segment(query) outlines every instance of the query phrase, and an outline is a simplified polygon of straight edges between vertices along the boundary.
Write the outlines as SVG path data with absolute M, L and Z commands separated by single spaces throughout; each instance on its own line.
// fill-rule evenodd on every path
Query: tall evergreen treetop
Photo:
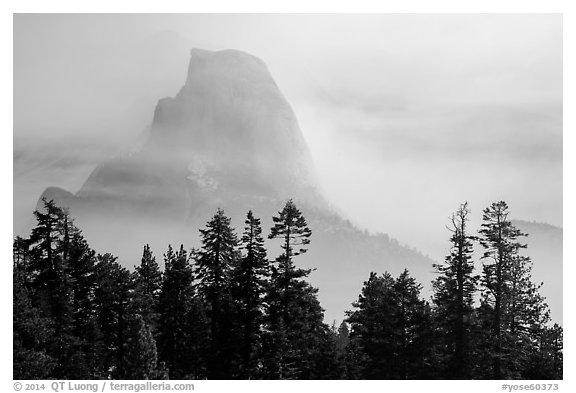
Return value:
M 519 250 L 527 246 L 519 242 L 519 238 L 527 236 L 515 227 L 508 218 L 508 205 L 503 201 L 494 203 L 484 210 L 480 242 L 484 248 L 482 284 L 484 288 L 482 296 L 483 309 L 488 311 L 488 318 L 492 328 L 493 342 L 491 354 L 493 361 L 493 377 L 497 379 L 521 376 L 522 370 L 521 364 L 527 351 L 521 343 L 529 345 L 533 339 L 530 334 L 548 321 L 548 308 L 538 291 L 538 287 L 531 282 L 531 258 L 519 254 Z
M 94 301 L 94 293 L 97 285 L 96 266 L 97 261 L 95 253 L 90 247 L 88 243 L 79 230 L 74 230 L 71 239 L 67 242 L 68 254 L 68 258 L 67 262 L 70 279 L 73 298 L 74 314 L 74 327 L 78 336 L 83 337 L 92 334 L 91 330 L 96 318 L 96 313 Z
M 266 251 L 262 234 L 261 219 L 254 217 L 253 212 L 250 210 L 247 214 L 245 222 L 245 228 L 241 240 L 242 248 L 245 252 L 245 257 L 250 260 L 254 259 L 260 262 L 264 261 L 266 258 Z
M 284 251 L 285 259 L 290 261 L 292 256 L 296 256 L 307 251 L 304 247 L 310 243 L 311 230 L 308 227 L 305 219 L 301 212 L 296 206 L 291 198 L 285 205 L 282 211 L 280 211 L 278 216 L 273 217 L 274 226 L 271 229 L 269 239 L 278 238 L 284 240 L 281 246 Z
M 34 211 L 37 224 L 33 229 L 29 240 L 34 264 L 31 268 L 37 272 L 39 283 L 41 285 L 47 280 L 55 280 L 56 276 L 63 273 L 62 258 L 57 254 L 62 250 L 62 246 L 65 242 L 65 234 L 67 234 L 67 226 L 64 225 L 64 217 L 68 215 L 63 209 L 57 206 L 53 200 L 49 201 L 43 198 L 43 209 Z M 42 276 L 49 276 L 45 278 Z
M 507 203 L 503 201 L 499 201 L 494 203 L 483 211 L 483 223 L 479 232 L 481 236 L 480 243 L 484 248 L 483 258 L 489 258 L 493 260 L 495 264 L 503 264 L 502 267 L 506 267 L 509 262 L 509 258 L 517 253 L 519 249 L 527 247 L 526 245 L 519 242 L 519 238 L 527 236 L 514 226 L 508 218 L 509 211 Z
M 394 278 L 387 272 L 380 276 L 371 271 L 368 281 L 365 281 L 357 301 L 352 304 L 357 310 L 347 312 L 347 322 L 351 325 L 349 353 L 352 357 L 350 363 L 355 363 L 357 378 L 368 379 L 386 379 L 390 377 L 392 364 L 394 360 L 394 351 L 392 350 L 396 345 L 393 325 L 396 306 L 393 296 Z
M 468 376 L 471 368 L 469 356 L 471 320 L 474 308 L 473 303 L 478 276 L 474 275 L 473 248 L 473 242 L 476 238 L 467 233 L 467 226 L 469 211 L 468 204 L 464 202 L 452 217 L 449 229 L 452 234 L 450 239 L 452 244 L 450 253 L 446 258 L 444 264 L 433 264 L 439 275 L 433 283 L 434 295 L 433 301 L 436 306 L 436 317 L 439 330 L 439 337 L 445 348 L 445 360 L 448 377 L 462 379 Z
M 395 335 L 400 348 L 395 366 L 399 379 L 406 379 L 429 378 L 432 334 L 431 325 L 431 314 L 429 304 L 420 298 L 422 287 L 409 273 L 406 268 L 394 282 L 394 293 L 397 309 L 395 327 L 397 331 Z
M 350 341 L 350 337 L 349 336 L 350 334 L 348 326 L 346 322 L 342 321 L 337 330 L 336 344 L 336 348 L 338 352 L 338 354 L 343 354 Z
M 310 242 L 311 232 L 304 217 L 293 201 L 289 200 L 281 211 L 273 219 L 274 224 L 268 239 L 280 239 L 282 252 L 271 268 L 271 280 L 266 299 L 268 307 L 267 323 L 266 374 L 271 378 L 316 378 L 315 372 L 321 367 L 317 362 L 319 353 L 331 342 L 329 327 L 323 323 L 323 310 L 317 299 L 317 290 L 303 279 L 309 275 L 311 269 L 297 269 L 292 261 L 294 257 L 306 252 L 306 247 Z
M 287 324 L 289 317 L 289 304 L 292 300 L 292 293 L 295 288 L 298 279 L 307 277 L 310 273 L 312 269 L 298 269 L 294 266 L 293 257 L 301 254 L 307 251 L 304 247 L 310 243 L 311 230 L 309 228 L 304 217 L 292 200 L 288 200 L 283 209 L 279 212 L 278 216 L 273 217 L 274 224 L 268 237 L 270 239 L 278 239 L 282 240 L 281 248 L 285 251 L 276 259 L 277 265 L 272 268 L 273 282 L 281 304 L 281 308 L 283 313 L 284 323 Z M 296 247 L 298 250 L 294 251 Z
M 419 297 L 421 286 L 405 270 L 396 280 L 387 272 L 380 276 L 371 272 L 369 279 L 365 282 L 357 302 L 352 303 L 356 310 L 347 312 L 347 322 L 351 324 L 350 342 L 348 349 L 351 365 L 356 378 L 377 379 L 407 379 L 430 378 L 430 354 L 431 324 L 429 306 Z
M 451 217 L 451 228 L 448 228 L 452 235 L 450 239 L 452 244 L 450 253 L 445 259 L 445 264 L 433 264 L 439 276 L 434 282 L 435 295 L 434 300 L 437 306 L 445 308 L 448 307 L 457 308 L 452 310 L 446 310 L 450 313 L 463 311 L 461 309 L 471 310 L 473 306 L 473 297 L 475 289 L 475 283 L 479 277 L 473 275 L 474 267 L 473 258 L 473 241 L 477 239 L 475 236 L 471 236 L 467 231 L 468 216 L 470 212 L 467 202 L 460 206 L 459 210 Z
M 204 378 L 205 374 L 203 370 L 201 348 L 207 335 L 203 326 L 202 315 L 196 309 L 197 300 L 194 296 L 193 280 L 194 281 L 193 269 L 186 251 L 182 245 L 176 253 L 169 244 L 168 251 L 164 254 L 165 270 L 162 287 L 159 298 L 159 320 L 157 344 L 160 359 L 165 362 L 171 379 L 177 379 L 193 378 L 197 379 Z
M 225 290 L 228 287 L 232 263 L 236 255 L 237 238 L 231 225 L 231 220 L 224 213 L 223 209 L 218 209 L 217 212 L 207 224 L 205 229 L 200 229 L 202 246 L 198 253 L 196 273 L 200 288 L 211 294 Z
M 96 266 L 97 284 L 95 292 L 95 301 L 99 324 L 104 337 L 104 350 L 102 354 L 104 368 L 110 377 L 117 378 L 125 375 L 124 365 L 125 353 L 125 345 L 127 338 L 127 317 L 130 313 L 131 293 L 133 289 L 132 276 L 128 270 L 120 265 L 112 254 L 97 254 L 98 263 Z
M 230 224 L 231 220 L 224 213 L 223 209 L 218 209 L 217 212 L 207 224 L 205 229 L 200 230 L 202 245 L 196 256 L 197 267 L 195 272 L 197 277 L 198 294 L 206 301 L 207 314 L 210 321 L 210 354 L 207 364 L 207 377 L 213 379 L 230 378 L 233 373 L 233 368 L 237 351 L 235 347 L 238 344 L 234 337 L 236 325 L 234 321 L 236 311 L 231 293 L 231 278 L 232 268 L 239 256 L 237 248 L 238 243 L 236 235 Z
M 249 211 L 245 222 L 245 227 L 240 244 L 241 248 L 244 252 L 241 258 L 235 268 L 234 274 L 235 284 L 241 296 L 241 299 L 245 302 L 244 306 L 251 307 L 257 306 L 264 294 L 270 272 L 270 266 L 267 257 L 267 253 L 264 244 L 260 219 L 254 217 L 252 211 Z
M 247 378 L 254 378 L 258 370 L 261 353 L 261 342 L 262 326 L 264 322 L 264 298 L 268 285 L 268 281 L 270 274 L 270 267 L 266 254 L 260 219 L 254 217 L 253 212 L 249 211 L 246 217 L 244 230 L 241 241 L 241 249 L 245 251 L 233 270 L 233 285 L 232 289 L 234 298 L 238 305 L 239 313 L 239 320 L 241 328 L 239 340 L 240 340 L 241 364 L 243 376 Z
M 135 283 L 134 305 L 138 312 L 143 318 L 144 323 L 154 330 L 156 324 L 158 299 L 162 284 L 162 275 L 158 265 L 152 253 L 148 244 L 144 246 L 143 253 L 140 265 L 135 267 L 134 279 Z
M 162 281 L 162 276 L 157 262 L 150 249 L 150 247 L 147 243 L 144 247 L 140 265 L 135 266 L 136 280 L 137 285 L 141 287 L 141 290 L 144 294 L 156 297 L 161 289 Z

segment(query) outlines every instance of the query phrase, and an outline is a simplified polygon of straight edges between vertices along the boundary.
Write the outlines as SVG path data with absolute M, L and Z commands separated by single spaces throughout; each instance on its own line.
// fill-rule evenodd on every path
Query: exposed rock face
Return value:
M 262 61 L 250 55 L 237 51 L 210 52 L 193 49 L 185 86 L 176 97 L 161 100 L 156 109 L 149 148 L 179 147 L 178 153 L 188 159 L 192 154 L 196 160 L 195 166 L 201 164 L 206 172 L 212 167 L 223 169 L 231 176 L 239 176 L 244 182 L 251 178 L 252 184 L 267 189 L 271 195 L 282 197 L 305 191 L 316 184 L 310 155 L 294 114 Z
M 271 226 L 271 217 L 282 208 L 287 199 L 293 198 L 306 216 L 313 232 L 310 252 L 299 258 L 302 265 L 319 269 L 312 276 L 312 282 L 320 288 L 320 300 L 327 309 L 327 319 L 342 319 L 344 310 L 357 298 L 361 285 L 371 271 L 399 273 L 404 267 L 410 268 L 420 280 L 428 280 L 432 262 L 415 251 L 401 246 L 384 235 L 372 236 L 357 229 L 329 208 L 319 189 L 312 160 L 294 113 L 261 60 L 246 53 L 230 50 L 215 52 L 193 49 L 185 85 L 175 97 L 161 99 L 156 108 L 148 139 L 137 152 L 105 162 L 96 168 L 75 196 L 61 189 L 48 188 L 43 195 L 70 209 L 91 244 L 99 251 L 109 251 L 118 255 L 129 268 L 137 262 L 142 244 L 150 243 L 157 255 L 165 251 L 168 243 L 197 246 L 197 232 L 215 212 L 221 206 L 233 220 L 238 232 L 242 230 L 245 213 L 250 209 L 262 219 L 265 231 Z M 281 252 L 271 247 L 269 256 L 273 258 Z
M 239 197 L 255 196 L 280 200 L 294 197 L 316 206 L 326 205 L 318 190 L 311 157 L 293 112 L 261 60 L 242 52 L 230 50 L 215 52 L 193 49 L 186 83 L 176 97 L 161 99 L 156 108 L 149 138 L 140 151 L 130 156 L 102 164 L 94 171 L 77 195 L 81 198 L 105 200 L 120 203 L 128 201 L 131 206 L 140 205 L 161 210 L 165 214 L 187 219 L 194 216 L 196 206 L 206 203 L 228 205 Z

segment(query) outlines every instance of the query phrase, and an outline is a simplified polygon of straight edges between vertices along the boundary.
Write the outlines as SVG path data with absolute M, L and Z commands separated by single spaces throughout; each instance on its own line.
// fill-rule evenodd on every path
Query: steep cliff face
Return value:
M 316 182 L 310 155 L 294 114 L 262 61 L 243 52 L 229 50 L 220 52 L 192 50 L 186 83 L 176 97 L 161 100 L 156 108 L 148 150 L 178 147 L 177 153 L 185 158 L 192 156 L 199 162 L 205 163 L 205 167 L 225 168 L 229 174 L 249 175 L 271 188 L 280 196 L 291 194 L 305 187 L 314 187 Z
M 103 162 L 95 169 L 75 196 L 61 189 L 48 188 L 43 195 L 69 208 L 92 245 L 99 251 L 108 251 L 119 255 L 123 263 L 130 267 L 137 263 L 139 251 L 144 243 L 150 243 L 157 256 L 166 251 L 167 243 L 197 246 L 197 232 L 215 212 L 218 207 L 223 207 L 240 233 L 246 212 L 250 209 L 262 220 L 266 231 L 272 224 L 271 217 L 278 212 L 289 198 L 293 198 L 308 219 L 313 234 L 310 252 L 300 257 L 299 265 L 318 269 L 311 276 L 312 283 L 320 288 L 320 300 L 327 309 L 327 319 L 343 319 L 343 313 L 357 297 L 362 283 L 371 272 L 388 270 L 397 275 L 406 266 L 423 282 L 429 281 L 432 261 L 411 249 L 402 246 L 386 235 L 372 236 L 356 228 L 331 209 L 319 189 L 312 158 L 293 111 L 276 84 L 266 66 L 260 59 L 242 52 L 230 50 L 215 52 L 193 49 L 185 84 L 175 97 L 161 99 L 156 108 L 148 137 L 137 151 Z M 275 258 L 281 251 L 270 244 L 270 257 Z
M 128 200 L 132 208 L 138 205 L 162 210 L 163 214 L 188 219 L 196 214 L 199 205 L 208 204 L 233 205 L 243 198 L 253 196 L 280 200 L 293 197 L 315 206 L 325 206 L 325 200 L 320 196 L 310 154 L 293 112 L 262 61 L 246 53 L 230 50 L 215 52 L 193 49 L 185 85 L 175 97 L 161 99 L 156 108 L 149 138 L 140 150 L 132 155 L 104 163 L 94 171 L 76 196 L 85 199 L 98 199 L 121 204 Z

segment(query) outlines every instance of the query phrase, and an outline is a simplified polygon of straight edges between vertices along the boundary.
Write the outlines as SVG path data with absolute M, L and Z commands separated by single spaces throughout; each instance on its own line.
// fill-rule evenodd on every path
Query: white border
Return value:
M 260 0 L 225 1 L 221 0 L 200 2 L 167 0 L 157 1 L 134 1 L 104 0 L 89 3 L 69 0 L 35 1 L 10 1 L 3 1 L 0 21 L 2 50 L 2 90 L 2 129 L 1 138 L 2 176 L 1 183 L 7 190 L 2 193 L 4 212 L 2 216 L 1 251 L 2 259 L 0 304 L 4 322 L 1 326 L 2 348 L 2 391 L 12 391 L 12 359 L 10 338 L 12 334 L 11 274 L 12 226 L 12 208 L 8 201 L 12 196 L 12 103 L 12 44 L 13 24 L 12 13 L 74 12 L 165 13 L 171 12 L 182 13 L 313 12 L 334 12 L 439 13 L 443 12 L 458 13 L 497 12 L 510 13 L 563 13 L 564 27 L 564 147 L 564 230 L 566 240 L 576 239 L 573 227 L 574 207 L 570 201 L 576 201 L 573 182 L 575 165 L 573 153 L 574 143 L 574 88 L 576 84 L 574 78 L 575 63 L 574 54 L 576 32 L 574 10 L 569 1 L 544 1 L 530 0 L 518 1 L 488 0 L 471 2 L 438 0 L 399 1 L 391 2 L 358 0 L 354 1 L 332 1 L 328 2 L 300 0 L 280 3 Z M 243 391 L 290 391 L 303 388 L 339 390 L 359 388 L 389 388 L 393 391 L 416 390 L 458 392 L 465 390 L 471 392 L 501 391 L 501 383 L 494 381 L 424 381 L 380 382 L 350 381 L 305 382 L 275 381 L 231 382 L 199 381 L 197 390 L 239 389 Z M 568 304 L 564 311 L 565 345 L 564 381 L 560 381 L 560 391 L 575 391 L 576 385 L 570 371 L 574 369 L 574 308 L 571 303 L 574 285 L 571 278 L 576 277 L 574 269 L 574 251 L 568 242 L 564 257 L 564 304 Z

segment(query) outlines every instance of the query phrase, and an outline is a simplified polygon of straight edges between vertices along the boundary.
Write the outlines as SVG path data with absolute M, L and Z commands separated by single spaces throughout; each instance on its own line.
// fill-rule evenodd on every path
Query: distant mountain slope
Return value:
M 563 310 L 562 312 L 563 300 L 563 229 L 549 224 L 525 221 L 521 220 L 513 220 L 513 224 L 520 230 L 529 236 L 522 240 L 527 244 L 527 248 L 522 252 L 526 255 L 530 256 L 533 262 L 533 280 L 538 283 L 543 282 L 544 284 L 541 289 L 541 293 L 547 298 L 547 301 L 551 308 L 553 321 L 561 323 L 563 318 Z

